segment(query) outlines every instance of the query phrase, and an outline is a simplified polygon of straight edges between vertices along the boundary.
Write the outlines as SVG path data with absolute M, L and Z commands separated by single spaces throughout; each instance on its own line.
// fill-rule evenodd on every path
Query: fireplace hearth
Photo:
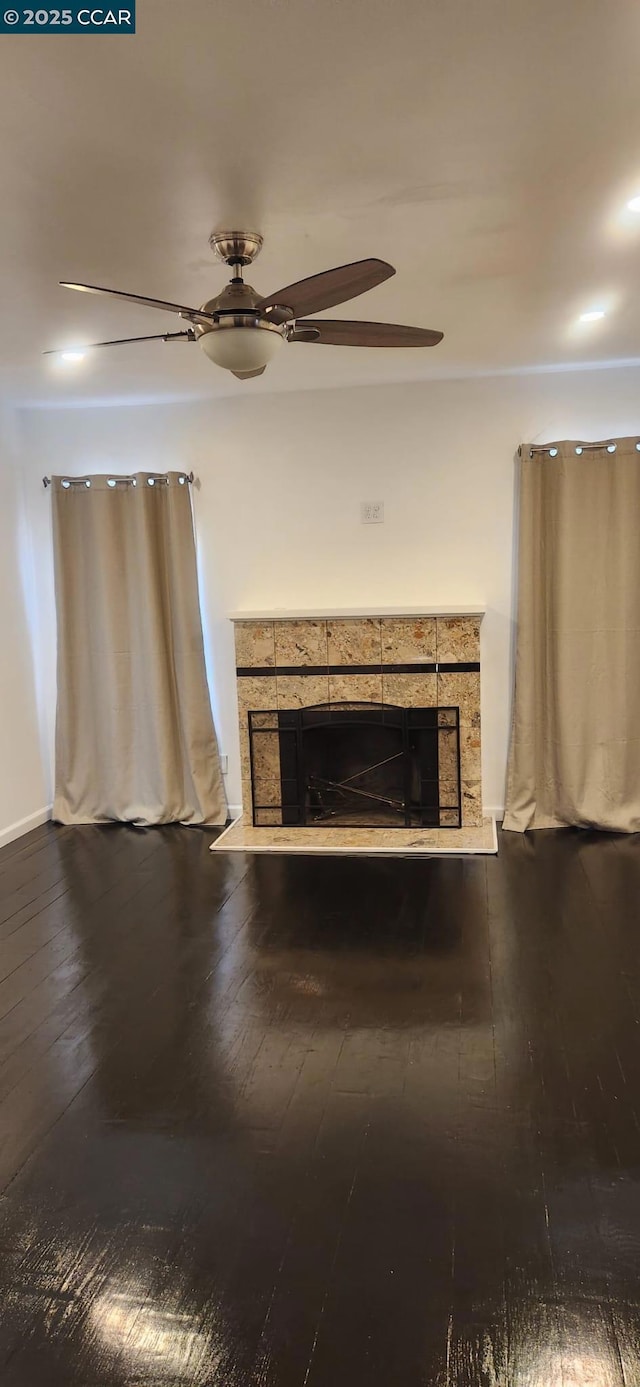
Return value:
M 283 826 L 311 827 L 460 828 L 462 820 L 461 808 L 459 708 L 406 707 L 372 702 L 347 701 L 290 709 L 248 711 L 254 827 L 280 822 Z M 269 786 L 268 802 L 261 801 L 261 788 Z M 271 776 L 265 780 L 264 767 L 271 767 Z

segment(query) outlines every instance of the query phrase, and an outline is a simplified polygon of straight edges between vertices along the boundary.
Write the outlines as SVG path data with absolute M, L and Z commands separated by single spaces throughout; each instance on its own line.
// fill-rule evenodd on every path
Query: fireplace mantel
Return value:
M 459 605 L 442 605 L 410 607 L 412 606 L 330 609 L 303 609 L 297 610 L 279 609 L 248 611 L 238 611 L 231 614 L 230 620 L 234 622 L 251 621 L 271 621 L 329 619 L 333 620 L 363 618 L 408 617 L 474 617 L 481 621 L 486 612 L 485 604 Z

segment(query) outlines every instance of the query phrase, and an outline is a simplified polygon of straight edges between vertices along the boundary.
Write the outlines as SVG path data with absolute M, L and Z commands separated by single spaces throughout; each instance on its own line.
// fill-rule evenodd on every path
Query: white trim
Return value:
M 243 808 L 242 804 L 238 805 L 228 804 L 228 815 L 234 822 L 242 816 Z
M 47 822 L 51 817 L 51 806 L 47 806 L 16 822 L 0 832 L 0 848 L 7 845 L 16 839 Z
M 234 622 L 261 620 L 340 619 L 350 619 L 356 617 L 438 617 L 483 617 L 486 612 L 486 607 L 482 602 L 465 606 L 410 606 L 387 608 L 313 609 L 299 610 L 275 609 L 264 611 L 243 611 L 231 613 L 229 619 Z

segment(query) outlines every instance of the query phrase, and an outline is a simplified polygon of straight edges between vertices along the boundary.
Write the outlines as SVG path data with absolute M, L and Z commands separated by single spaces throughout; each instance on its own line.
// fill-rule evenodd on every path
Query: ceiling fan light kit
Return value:
M 281 329 L 271 323 L 252 320 L 237 322 L 238 314 L 227 319 L 223 319 L 210 329 L 205 328 L 197 336 L 198 343 L 207 357 L 217 365 L 236 374 L 262 372 L 275 355 L 284 340 Z
M 232 268 L 232 279 L 219 295 L 197 308 L 90 285 L 61 281 L 63 287 L 112 297 L 177 314 L 191 325 L 184 333 L 170 333 L 91 344 L 99 347 L 151 340 L 197 341 L 209 360 L 243 380 L 262 374 L 284 342 L 373 347 L 427 347 L 442 341 L 442 332 L 399 325 L 309 317 L 364 293 L 395 274 L 394 268 L 385 261 L 373 258 L 355 262 L 303 279 L 263 298 L 243 280 L 242 270 L 253 262 L 262 249 L 263 239 L 257 232 L 221 231 L 213 233 L 209 242 L 215 256 Z

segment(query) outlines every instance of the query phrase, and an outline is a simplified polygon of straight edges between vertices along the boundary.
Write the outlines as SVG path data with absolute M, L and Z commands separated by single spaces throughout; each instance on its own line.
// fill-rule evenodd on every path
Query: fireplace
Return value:
M 343 701 L 298 708 L 248 711 L 253 818 L 256 828 L 279 822 L 284 826 L 417 828 L 462 826 L 461 805 L 459 715 L 458 707 L 407 707 L 373 702 Z
M 305 828 L 339 827 L 341 817 L 352 827 L 371 822 L 417 831 L 417 826 L 462 828 L 482 826 L 480 687 L 480 608 L 442 612 L 326 613 L 238 613 L 234 615 L 242 801 L 245 821 L 256 828 Z

